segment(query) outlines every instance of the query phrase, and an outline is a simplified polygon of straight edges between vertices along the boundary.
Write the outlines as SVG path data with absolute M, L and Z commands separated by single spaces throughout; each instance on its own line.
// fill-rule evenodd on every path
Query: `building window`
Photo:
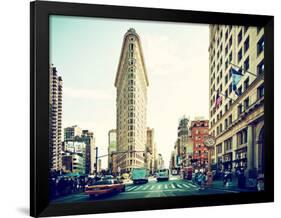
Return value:
M 242 29 L 241 29 L 238 35 L 238 46 L 242 40 Z
M 245 99 L 244 102 L 244 108 L 247 109 L 249 108 L 249 97 Z
M 130 51 L 133 51 L 134 47 L 134 44 L 130 43 L 129 46 Z
M 243 110 L 242 108 L 242 104 L 239 104 L 237 108 L 238 108 L 238 115 L 242 114 Z
M 226 104 L 225 107 L 225 112 L 229 111 L 228 110 L 228 104 Z
M 229 102 L 229 109 L 232 104 L 232 99 L 230 99 Z
M 217 150 L 216 148 L 217 154 L 221 154 L 222 152 L 222 144 L 218 144 L 220 145 L 217 145 Z
M 240 86 L 237 90 L 237 92 L 239 96 L 242 95 L 242 86 Z
M 232 115 L 230 115 L 229 118 L 229 125 L 233 124 L 232 123 Z
M 229 94 L 231 94 L 232 90 L 232 84 L 230 84 L 229 87 Z
M 225 94 L 225 98 L 228 98 L 228 89 L 226 89 Z
M 232 60 L 232 52 L 230 52 L 229 57 L 229 61 L 231 64 Z
M 248 36 L 244 43 L 244 53 L 246 53 L 246 52 L 249 48 L 249 36 Z
M 264 74 L 264 60 L 263 60 L 258 64 L 257 69 L 257 75 L 259 76 Z
M 228 82 L 228 75 L 226 75 L 225 78 L 225 86 Z
M 224 147 L 225 151 L 231 150 L 232 148 L 232 137 L 224 141 Z
M 245 71 L 249 70 L 249 57 L 247 57 L 247 58 L 244 62 L 244 69 Z
M 259 99 L 263 97 L 264 97 L 264 85 L 260 85 L 262 86 L 258 87 L 257 92 L 257 94 L 258 96 L 257 95 L 258 99 Z
M 232 43 L 232 35 L 229 40 L 229 49 L 231 49 Z
M 244 90 L 247 90 L 249 86 L 249 76 L 244 82 Z
M 247 143 L 247 138 L 248 134 L 247 133 L 247 129 L 245 129 L 237 133 L 237 141 L 238 145 L 243 145 L 243 144 Z
M 257 56 L 264 51 L 264 37 L 263 35 L 259 41 L 258 40 L 257 47 Z
M 225 36 L 225 42 L 228 38 L 228 31 L 226 31 Z
M 241 48 L 238 53 L 238 62 L 240 62 L 242 58 L 242 48 Z
M 228 120 L 227 117 L 224 121 L 224 124 L 226 130 L 228 127 Z

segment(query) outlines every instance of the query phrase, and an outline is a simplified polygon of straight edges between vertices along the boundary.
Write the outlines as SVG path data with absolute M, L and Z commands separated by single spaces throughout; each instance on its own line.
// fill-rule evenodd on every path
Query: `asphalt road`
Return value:
M 62 203 L 81 202 L 86 201 L 109 200 L 132 199 L 144 198 L 165 197 L 195 195 L 218 194 L 222 194 L 230 191 L 224 190 L 214 189 L 208 188 L 204 190 L 199 190 L 198 186 L 190 181 L 180 179 L 179 177 L 171 177 L 169 181 L 163 181 L 157 182 L 155 178 L 149 180 L 149 182 L 145 184 L 136 184 L 138 185 L 130 184 L 126 184 L 126 191 L 121 193 L 109 195 L 109 196 L 100 197 L 93 199 L 84 193 L 79 193 L 70 195 L 56 199 L 51 203 Z

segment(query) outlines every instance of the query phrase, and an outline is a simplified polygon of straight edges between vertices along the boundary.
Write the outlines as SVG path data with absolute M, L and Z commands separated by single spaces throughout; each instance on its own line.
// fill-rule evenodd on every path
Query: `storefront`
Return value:
M 235 152 L 235 156 L 234 167 L 237 171 L 239 169 L 244 171 L 247 167 L 247 147 L 242 148 L 238 149 Z

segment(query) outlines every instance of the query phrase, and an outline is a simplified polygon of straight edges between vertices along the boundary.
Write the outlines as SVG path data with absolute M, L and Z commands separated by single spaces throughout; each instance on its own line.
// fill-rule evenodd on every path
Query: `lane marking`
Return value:
M 212 188 L 206 188 L 208 189 L 217 191 L 221 191 L 233 193 L 239 193 L 239 191 L 229 190 L 222 189 Z
M 153 184 L 150 189 L 151 190 L 153 190 L 155 186 Z
M 161 185 L 158 185 L 158 189 L 161 189 Z
M 174 184 L 171 184 L 172 188 L 175 189 L 175 188 Z
M 165 185 L 165 189 L 168 189 L 168 185 L 166 183 Z

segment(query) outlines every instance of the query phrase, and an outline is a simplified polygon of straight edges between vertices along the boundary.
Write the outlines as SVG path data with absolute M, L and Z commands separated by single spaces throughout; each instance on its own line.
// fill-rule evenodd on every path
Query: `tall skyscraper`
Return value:
M 210 132 L 216 139 L 216 144 L 212 154 L 212 169 L 224 170 L 226 169 L 234 171 L 237 169 L 245 170 L 246 176 L 253 177 L 257 177 L 258 173 L 263 173 L 264 169 L 264 84 L 263 76 L 264 74 L 264 29 L 259 27 L 238 26 L 224 25 L 210 25 L 209 46 L 209 76 L 210 94 L 209 98 L 210 126 Z M 238 81 L 234 81 L 234 75 L 232 69 L 233 69 L 242 75 Z M 218 94 L 222 97 L 222 101 L 216 101 Z
M 81 140 L 86 144 L 85 169 L 85 173 L 88 174 L 94 174 L 94 165 L 96 160 L 95 153 L 96 155 L 95 144 L 95 140 L 94 133 L 88 130 L 82 130 Z
M 155 171 L 156 170 L 155 161 L 157 158 L 156 148 L 156 144 L 154 138 L 154 129 L 148 127 L 147 130 L 147 137 L 146 148 L 145 157 L 146 161 L 146 165 L 150 172 L 151 173 L 153 174 Z
M 53 171 L 58 171 L 62 169 L 62 143 L 61 139 L 62 133 L 62 79 L 61 77 L 57 75 L 57 71 L 56 68 L 51 65 L 49 69 L 50 78 L 49 95 L 50 96 L 49 101 L 49 157 L 49 169 Z
M 179 155 L 181 156 L 181 160 L 184 160 L 186 157 L 186 148 L 188 140 L 189 128 L 188 123 L 189 125 L 189 119 L 184 116 L 184 117 L 181 118 L 179 122 L 178 129 L 179 148 Z
M 109 169 L 115 173 L 116 173 L 117 165 L 116 167 L 116 162 L 113 162 L 113 160 L 116 160 L 116 157 L 112 157 L 115 155 L 115 156 L 118 154 L 113 154 L 117 152 L 117 140 L 116 129 L 113 129 L 108 132 L 108 169 Z
M 127 32 L 124 37 L 119 63 L 115 82 L 115 86 L 117 90 L 116 107 L 117 105 L 117 152 L 127 152 L 118 156 L 118 166 L 122 172 L 127 172 L 136 167 L 144 167 L 144 157 L 143 153 L 145 150 L 146 141 L 147 115 L 147 88 L 149 84 L 139 35 L 136 33 L 135 29 L 131 28 Z

